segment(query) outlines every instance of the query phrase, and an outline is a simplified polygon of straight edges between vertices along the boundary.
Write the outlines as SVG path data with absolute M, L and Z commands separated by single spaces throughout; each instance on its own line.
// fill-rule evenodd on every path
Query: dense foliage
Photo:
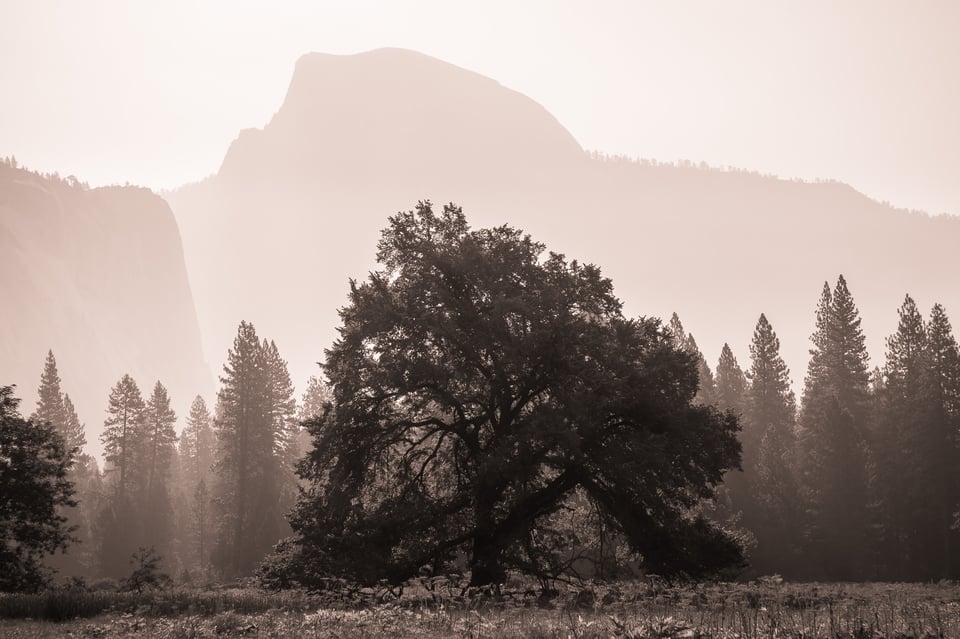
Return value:
M 641 557 L 645 569 L 662 574 L 706 575 L 741 562 L 741 549 L 730 535 L 692 511 L 739 462 L 736 417 L 693 402 L 698 389 L 697 359 L 673 346 L 671 336 L 655 319 L 626 320 L 610 283 L 594 266 L 570 262 L 510 226 L 471 231 L 461 210 L 449 204 L 437 215 L 427 202 L 413 212 L 394 215 L 377 248 L 381 268 L 362 283 L 353 283 L 338 342 L 327 353 L 325 371 L 333 386 L 335 410 L 310 425 L 316 444 L 300 471 L 309 484 L 291 519 L 303 553 L 300 561 L 318 571 L 370 583 L 384 578 L 396 584 L 424 570 L 442 571 L 464 556 L 475 586 L 502 582 L 509 568 L 548 578 L 563 567 L 561 555 L 576 543 L 562 527 L 563 515 L 575 498 L 588 500 Z
M 0 591 L 37 590 L 49 580 L 49 575 L 42 562 L 45 556 L 65 549 L 72 540 L 71 531 L 60 508 L 75 505 L 73 484 L 68 480 L 68 471 L 74 454 L 66 448 L 63 438 L 49 422 L 35 422 L 23 419 L 18 411 L 19 400 L 14 397 L 12 386 L 0 387 Z
M 274 343 L 259 339 L 252 324 L 242 321 L 224 369 L 214 425 L 218 441 L 214 466 L 216 477 L 213 490 L 217 519 L 216 534 L 210 559 L 222 575 L 230 577 L 249 575 L 277 541 L 290 532 L 283 516 L 293 503 L 292 464 L 290 450 L 295 444 L 296 423 L 293 417 L 295 402 L 287 368 Z

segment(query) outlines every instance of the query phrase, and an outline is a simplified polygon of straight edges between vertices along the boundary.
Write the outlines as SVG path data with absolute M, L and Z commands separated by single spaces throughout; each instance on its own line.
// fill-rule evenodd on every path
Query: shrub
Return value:
M 130 576 L 124 579 L 121 584 L 124 590 L 131 591 L 141 594 L 145 589 L 156 588 L 162 588 L 170 585 L 172 581 L 169 576 L 160 571 L 159 565 L 162 558 L 158 556 L 153 548 L 140 547 L 132 556 L 130 562 L 134 569 Z

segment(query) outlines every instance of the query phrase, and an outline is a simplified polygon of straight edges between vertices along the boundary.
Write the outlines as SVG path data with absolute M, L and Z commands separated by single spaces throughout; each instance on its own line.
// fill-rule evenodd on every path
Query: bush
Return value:
M 272 553 L 266 557 L 260 565 L 256 573 L 258 585 L 271 590 L 284 590 L 296 587 L 301 583 L 301 575 L 303 568 L 303 559 L 300 547 L 293 538 L 286 538 L 275 545 Z
M 131 591 L 141 594 L 146 589 L 169 587 L 172 583 L 171 577 L 160 571 L 159 565 L 162 558 L 158 556 L 153 548 L 140 547 L 132 556 L 130 562 L 135 567 L 130 576 L 123 580 L 121 584 L 124 590 Z

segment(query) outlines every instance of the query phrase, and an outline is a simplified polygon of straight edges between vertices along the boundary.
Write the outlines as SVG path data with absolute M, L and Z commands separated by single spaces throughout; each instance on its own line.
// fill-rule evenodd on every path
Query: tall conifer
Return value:
M 104 447 L 105 471 L 114 477 L 113 483 L 118 496 L 121 500 L 130 495 L 135 487 L 139 488 L 144 478 L 144 464 L 150 461 L 143 458 L 143 450 L 146 406 L 136 382 L 128 375 L 124 375 L 111 391 L 101 441 Z
M 302 396 L 298 413 L 298 419 L 300 423 L 322 416 L 326 409 L 326 406 L 331 403 L 333 399 L 331 389 L 319 378 L 315 376 L 311 376 L 308 380 L 306 388 Z
M 90 494 L 85 490 L 91 483 L 89 457 L 81 452 L 86 443 L 84 427 L 80 422 L 73 404 L 68 394 L 63 393 L 55 358 L 51 350 L 47 354 L 41 378 L 36 409 L 31 419 L 37 422 L 49 422 L 63 439 L 67 451 L 74 451 L 68 476 L 75 487 L 74 505 L 61 507 L 59 514 L 67 519 L 69 527 L 74 528 L 78 543 L 71 545 L 64 554 L 57 554 L 47 558 L 47 563 L 59 573 L 66 576 L 78 576 L 84 574 L 90 567 L 88 548 L 91 535 L 91 523 L 87 516 L 89 507 L 97 498 L 96 494 Z
M 38 392 L 38 399 L 35 411 L 30 417 L 31 421 L 50 423 L 64 439 L 68 449 L 72 449 L 71 442 L 66 439 L 67 422 L 68 418 L 64 404 L 64 396 L 61 389 L 61 380 L 58 372 L 57 365 L 53 352 L 49 350 L 45 361 Z
M 757 538 L 753 564 L 759 572 L 795 571 L 797 517 L 796 512 L 797 492 L 794 463 L 796 406 L 788 369 L 780 354 L 780 341 L 766 317 L 761 313 L 750 346 L 751 366 L 747 376 L 751 383 L 747 391 L 742 428 L 743 464 L 748 486 L 754 501 L 754 511 L 747 513 L 746 522 Z
M 86 444 L 85 426 L 80 421 L 73 403 L 70 398 L 69 394 L 65 393 L 63 399 L 65 419 L 64 438 L 69 449 L 77 449 L 82 450 Z
M 118 578 L 129 572 L 128 560 L 140 543 L 143 532 L 136 501 L 142 496 L 147 474 L 144 466 L 149 461 L 144 454 L 146 404 L 135 381 L 127 374 L 111 389 L 101 441 L 104 447 L 105 468 L 110 494 L 105 500 L 98 519 L 99 542 L 99 563 L 103 576 Z
M 182 484 L 181 489 L 183 504 L 180 514 L 182 550 L 181 554 L 188 565 L 195 566 L 201 575 L 205 575 L 208 567 L 212 536 L 212 510 L 211 493 L 215 442 L 212 424 L 212 417 L 203 398 L 198 395 L 192 403 L 179 442 L 179 452 Z
M 286 427 L 294 409 L 287 401 L 293 389 L 284 383 L 285 364 L 270 343 L 261 343 L 252 324 L 242 322 L 228 355 L 218 399 L 216 426 L 218 441 L 215 467 L 217 475 L 215 494 L 219 510 L 218 534 L 211 559 L 225 575 L 234 576 L 250 574 L 258 563 L 285 532 L 282 505 L 283 451 L 287 443 Z
M 717 405 L 719 409 L 732 411 L 741 417 L 744 410 L 745 397 L 747 389 L 747 379 L 728 344 L 724 343 L 716 370 L 715 382 Z
M 170 551 L 175 531 L 171 484 L 170 480 L 175 459 L 177 435 L 174 426 L 177 416 L 170 406 L 170 400 L 166 389 L 158 380 L 146 404 L 144 414 L 144 427 L 142 451 L 146 470 L 145 492 L 138 503 L 144 533 L 143 542 L 144 547 L 152 547 L 170 564 Z
M 699 383 L 699 388 L 694 401 L 699 404 L 708 405 L 715 405 L 717 400 L 714 376 L 697 344 L 693 334 L 689 333 L 686 337 L 684 346 L 685 350 L 696 358 L 697 364 Z
M 669 324 L 669 329 L 673 346 L 678 350 L 682 350 L 686 348 L 686 334 L 682 324 L 676 312 L 674 312 L 671 317 Z
M 942 550 L 942 565 L 948 578 L 953 579 L 960 577 L 960 352 L 944 307 L 935 303 L 927 325 L 927 339 L 929 370 L 934 419 L 938 426 L 936 434 L 943 442 L 941 466 L 938 482 L 941 486 L 944 501 L 943 505 L 949 512 L 951 526 L 945 530 L 940 523 L 940 539 L 934 544 Z
M 864 576 L 866 550 L 864 541 L 867 536 L 867 459 L 864 435 L 869 414 L 868 359 L 859 314 L 842 274 L 833 291 L 825 284 L 817 311 L 815 332 L 811 338 L 813 345 L 805 385 L 798 441 L 800 493 L 804 511 L 802 542 L 805 553 L 817 559 L 807 564 L 812 576 L 831 579 L 856 579 Z

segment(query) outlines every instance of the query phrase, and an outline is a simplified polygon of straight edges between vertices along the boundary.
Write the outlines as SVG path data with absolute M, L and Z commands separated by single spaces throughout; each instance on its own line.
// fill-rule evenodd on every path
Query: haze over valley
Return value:
M 3 194 L 8 259 L 22 260 L 5 273 L 36 273 L 10 285 L 36 311 L 12 313 L 5 360 L 25 391 L 36 385 L 38 360 L 51 347 L 64 364 L 66 380 L 84 385 L 77 407 L 95 442 L 102 408 L 85 390 L 104 387 L 123 370 L 143 371 L 144 379 L 169 379 L 181 415 L 195 392 L 210 392 L 239 319 L 251 320 L 282 347 L 297 387 L 303 385 L 336 337 L 337 309 L 345 303 L 349 278 L 360 278 L 373 267 L 374 247 L 386 217 L 423 199 L 460 204 L 476 227 L 509 223 L 571 258 L 599 264 L 632 315 L 680 316 L 711 363 L 726 341 L 743 360 L 755 318 L 764 312 L 778 330 L 796 389 L 802 381 L 813 324 L 812 307 L 822 283 L 844 273 L 861 309 L 870 352 L 878 363 L 885 339 L 897 325 L 895 310 L 907 291 L 925 308 L 938 300 L 949 309 L 960 305 L 955 279 L 960 219 L 892 209 L 838 182 L 805 182 L 692 164 L 667 164 L 588 152 L 544 107 L 491 79 L 410 50 L 382 49 L 354 55 L 305 54 L 297 61 L 286 96 L 273 118 L 261 128 L 239 131 L 216 175 L 166 193 L 180 232 L 153 230 L 166 212 L 159 199 L 139 190 L 156 213 L 131 200 L 137 189 L 74 190 L 8 169 Z M 74 287 L 105 284 L 82 270 L 107 256 L 95 247 L 106 241 L 110 250 L 129 250 L 132 258 L 114 257 L 112 276 L 138 279 L 107 286 L 115 329 L 87 320 L 96 297 L 78 295 Z M 85 220 L 82 233 L 71 230 L 92 208 L 99 215 L 125 216 L 123 225 L 100 237 Z M 103 331 L 130 335 L 128 343 L 88 352 L 98 339 L 73 337 Z M 50 277 L 33 255 L 51 255 L 61 276 Z M 138 246 L 170 257 L 152 261 Z M 46 233 L 57 233 L 62 244 L 46 245 Z M 185 267 L 189 282 L 171 276 Z M 40 196 L 44 188 L 68 197 Z
M 410 2 L 133 4 L 112 0 L 66 6 L 41 0 L 0 8 L 0 12 L 0 176 L 0 635 L 336 636 L 903 637 L 960 637 L 960 351 L 951 317 L 960 317 L 960 73 L 959 4 L 934 2 L 650 2 L 450 4 L 432 0 Z

